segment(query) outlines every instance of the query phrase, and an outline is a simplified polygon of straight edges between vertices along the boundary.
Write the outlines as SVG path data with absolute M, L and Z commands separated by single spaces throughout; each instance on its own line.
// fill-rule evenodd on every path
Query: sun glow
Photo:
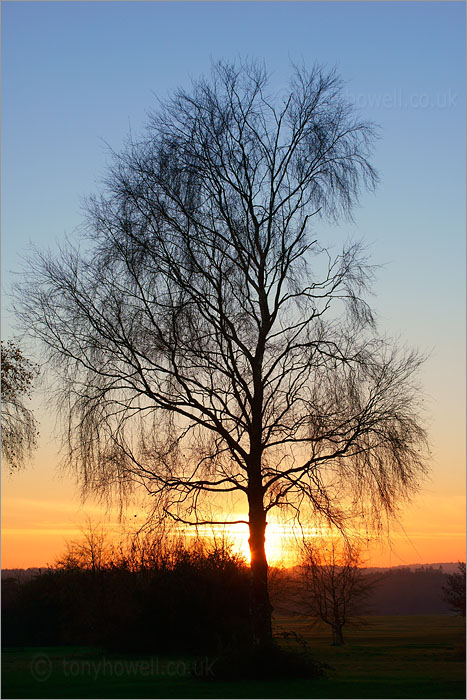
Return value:
M 303 532 L 289 523 L 285 523 L 273 520 L 270 520 L 267 525 L 265 547 L 268 563 L 273 566 L 292 566 L 297 562 L 298 552 L 297 540 Z M 234 550 L 244 557 L 250 563 L 249 533 L 247 525 L 236 525 L 229 526 L 225 533 L 228 540 L 231 540 Z M 305 533 L 307 537 L 319 536 L 318 529 L 313 527 L 307 527 Z

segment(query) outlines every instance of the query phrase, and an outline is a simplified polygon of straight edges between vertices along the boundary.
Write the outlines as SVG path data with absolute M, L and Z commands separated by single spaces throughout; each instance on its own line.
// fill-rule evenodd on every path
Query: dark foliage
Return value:
M 443 589 L 444 598 L 451 610 L 465 617 L 466 615 L 466 562 L 459 562 L 458 567 L 458 571 L 447 576 L 447 585 Z
M 27 400 L 31 398 L 31 392 L 34 380 L 39 371 L 39 367 L 25 357 L 21 349 L 14 343 L 10 341 L 1 341 L 1 396 L 2 400 L 1 413 L 1 453 L 11 472 L 23 467 L 27 459 L 31 457 L 33 451 L 37 444 L 37 424 L 32 412 L 27 406 Z
M 326 671 L 326 666 L 314 660 L 309 654 L 304 651 L 299 652 L 283 648 L 273 643 L 270 647 L 259 650 L 246 648 L 222 655 L 214 662 L 212 670 L 212 679 L 222 681 L 279 679 L 294 679 L 303 678 L 310 679 L 322 677 Z
M 202 554 L 179 549 L 173 561 L 146 569 L 130 570 L 121 563 L 94 571 L 77 567 L 47 572 L 19 585 L 12 582 L 4 585 L 9 589 L 2 616 L 3 645 L 96 645 L 114 651 L 155 651 L 218 652 L 224 648 L 243 643 L 248 635 L 248 569 L 236 557 L 217 551 Z

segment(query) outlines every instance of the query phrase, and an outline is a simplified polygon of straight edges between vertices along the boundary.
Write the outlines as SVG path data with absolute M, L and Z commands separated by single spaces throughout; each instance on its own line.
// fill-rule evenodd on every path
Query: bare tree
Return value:
M 11 341 L 1 341 L 1 451 L 11 471 L 22 468 L 26 460 L 31 454 L 37 443 L 37 425 L 32 411 L 26 406 L 25 402 L 30 396 L 34 378 L 38 372 L 38 367 L 25 357 L 19 346 Z
M 70 244 L 58 255 L 37 253 L 30 263 L 27 285 L 18 311 L 30 332 L 44 343 L 51 364 L 59 375 L 57 394 L 68 423 L 68 460 L 80 472 L 85 492 L 125 492 L 138 484 L 152 497 L 153 510 L 183 523 L 224 522 L 225 497 L 233 493 L 245 498 L 248 508 L 248 524 L 251 555 L 251 607 L 254 644 L 268 645 L 272 637 L 264 542 L 268 513 L 275 507 L 292 507 L 298 514 L 307 502 L 312 512 L 343 526 L 352 513 L 389 514 L 412 492 L 424 467 L 421 452 L 425 436 L 417 417 L 418 394 L 414 375 L 421 361 L 416 353 L 400 350 L 376 335 L 373 315 L 364 297 L 373 275 L 360 246 L 352 243 L 333 255 L 316 240 L 314 221 L 350 216 L 362 186 L 372 188 L 377 178 L 369 160 L 374 134 L 372 126 L 359 120 L 342 97 L 341 83 L 333 71 L 294 69 L 288 92 L 282 99 L 270 94 L 270 80 L 260 64 L 214 64 L 211 78 L 195 81 L 190 92 L 178 91 L 151 115 L 145 136 L 138 140 L 131 139 L 110 170 L 104 194 L 89 201 L 87 235 L 83 252 Z
M 362 561 L 359 546 L 343 539 L 340 543 L 335 537 L 324 540 L 308 540 L 303 543 L 303 551 L 301 565 L 303 591 L 302 596 L 308 612 L 330 625 L 332 632 L 332 644 L 336 646 L 344 645 L 343 628 L 346 623 L 356 622 L 363 611 L 363 606 L 366 598 L 377 583 L 377 578 L 362 571 Z
M 80 529 L 82 536 L 80 540 L 67 541 L 65 554 L 55 562 L 55 567 L 61 569 L 88 569 L 94 573 L 108 566 L 112 552 L 112 548 L 103 526 L 99 523 L 94 523 L 90 517 L 87 517 L 85 525 Z

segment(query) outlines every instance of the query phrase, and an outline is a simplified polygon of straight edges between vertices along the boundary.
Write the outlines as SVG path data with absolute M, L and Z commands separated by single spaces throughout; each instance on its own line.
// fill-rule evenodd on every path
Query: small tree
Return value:
M 351 243 L 333 255 L 319 242 L 315 232 L 320 218 L 349 217 L 363 187 L 373 188 L 377 177 L 369 161 L 374 135 L 374 127 L 360 120 L 343 97 L 341 83 L 333 71 L 295 69 L 285 98 L 272 95 L 267 71 L 258 64 L 218 64 L 214 65 L 211 80 L 196 80 L 190 93 L 180 90 L 151 116 L 146 135 L 138 141 L 131 140 L 110 171 L 105 195 L 89 200 L 86 253 L 70 245 L 57 256 L 38 253 L 31 263 L 18 310 L 28 331 L 43 342 L 52 368 L 57 371 L 57 397 L 67 422 L 67 452 L 70 466 L 80 473 L 85 493 L 124 494 L 139 486 L 151 497 L 151 514 L 190 524 L 243 522 L 250 528 L 252 640 L 255 646 L 270 646 L 272 636 L 265 538 L 268 514 L 275 507 L 301 512 L 307 503 L 312 512 L 343 526 L 347 518 L 363 512 L 376 519 L 393 512 L 416 488 L 424 467 L 425 435 L 417 417 L 418 391 L 414 377 L 422 359 L 415 352 L 407 352 L 376 335 L 374 317 L 364 297 L 373 277 L 360 245 Z M 230 520 L 224 513 L 227 496 L 243 498 L 247 519 Z
M 37 443 L 37 424 L 32 412 L 25 404 L 25 400 L 29 400 L 34 378 L 38 372 L 38 367 L 25 357 L 19 346 L 11 341 L 1 341 L 1 451 L 11 471 L 22 468 L 26 460 L 31 454 Z
M 444 597 L 450 608 L 452 610 L 465 617 L 466 615 L 466 562 L 458 562 L 458 571 L 447 576 L 447 585 L 443 589 Z
M 360 567 L 362 562 L 359 547 L 346 541 L 340 543 L 335 539 L 315 542 L 310 539 L 303 544 L 303 553 L 301 565 L 303 592 L 303 601 L 310 614 L 320 619 L 332 628 L 332 644 L 336 646 L 344 645 L 343 629 L 344 625 L 357 619 L 362 612 L 364 601 L 377 582 L 376 577 L 364 574 Z
M 67 542 L 65 554 L 55 563 L 55 567 L 59 569 L 76 569 L 89 570 L 93 572 L 99 571 L 109 565 L 110 557 L 112 550 L 112 546 L 109 542 L 105 531 L 102 525 L 94 522 L 88 517 L 85 525 L 81 529 L 82 536 L 80 540 L 75 540 Z

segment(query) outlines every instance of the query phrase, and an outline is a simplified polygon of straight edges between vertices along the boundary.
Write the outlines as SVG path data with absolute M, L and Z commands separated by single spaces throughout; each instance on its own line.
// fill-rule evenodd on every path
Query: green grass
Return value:
M 197 680 L 190 676 L 190 670 L 197 661 L 191 658 L 160 657 L 101 654 L 97 649 L 78 647 L 4 649 L 2 656 L 2 697 L 9 698 L 163 698 L 465 698 L 464 621 L 457 616 L 390 616 L 366 618 L 366 623 L 362 628 L 345 630 L 346 645 L 339 648 L 330 646 L 330 634 L 325 626 L 311 626 L 306 618 L 276 618 L 275 631 L 294 631 L 304 636 L 314 657 L 332 667 L 326 678 L 310 681 L 217 682 Z M 210 663 L 204 657 L 200 663 Z

